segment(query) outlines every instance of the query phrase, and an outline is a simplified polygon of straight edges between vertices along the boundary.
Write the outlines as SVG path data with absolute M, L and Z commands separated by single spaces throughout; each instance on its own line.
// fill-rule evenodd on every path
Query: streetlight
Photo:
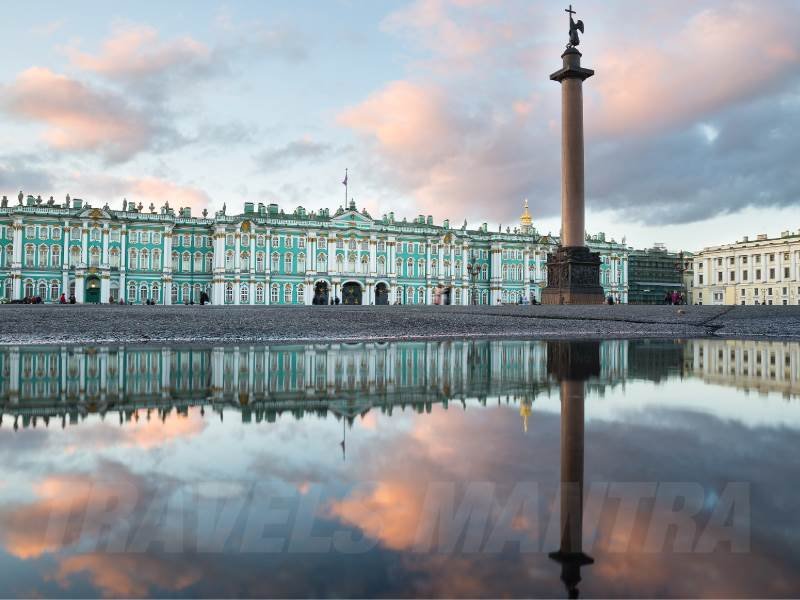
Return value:
M 466 266 L 471 283 L 471 290 L 472 300 L 471 304 L 477 305 L 476 282 L 481 270 L 476 254 L 473 249 L 470 253 L 470 258 L 468 263 Z

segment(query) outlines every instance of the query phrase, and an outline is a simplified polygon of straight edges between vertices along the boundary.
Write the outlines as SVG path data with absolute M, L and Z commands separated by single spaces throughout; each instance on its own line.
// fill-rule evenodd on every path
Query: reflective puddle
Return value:
M 6 347 L 0 351 L 0 590 L 3 596 L 387 596 L 486 597 L 509 596 L 797 596 L 800 592 L 799 524 L 800 422 L 800 345 L 789 343 L 703 340 L 673 341 L 544 342 L 515 340 L 218 347 Z

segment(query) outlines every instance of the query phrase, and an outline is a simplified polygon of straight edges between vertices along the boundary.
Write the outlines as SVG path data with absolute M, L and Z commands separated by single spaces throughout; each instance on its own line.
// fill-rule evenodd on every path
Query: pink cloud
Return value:
M 155 130 L 144 116 L 132 108 L 120 96 L 99 90 L 81 82 L 41 67 L 31 67 L 20 74 L 15 81 L 4 89 L 4 109 L 12 115 L 45 125 L 43 138 L 52 148 L 64 151 L 99 152 L 112 161 L 124 160 L 149 146 Z
M 94 204 L 107 202 L 111 205 L 120 205 L 124 196 L 130 202 L 141 203 L 146 207 L 152 202 L 160 207 L 167 200 L 172 208 L 189 207 L 196 211 L 209 207 L 211 199 L 207 192 L 196 186 L 179 183 L 169 179 L 153 177 L 120 177 L 102 174 L 87 174 L 80 172 L 75 172 L 63 183 L 63 187 L 73 191 L 73 195 L 84 198 Z
M 685 16 L 683 24 L 672 33 L 658 35 L 655 23 L 643 30 L 640 36 L 622 44 L 616 43 L 586 63 L 597 65 L 597 76 L 587 84 L 597 91 L 597 104 L 589 121 L 598 132 L 606 135 L 646 132 L 693 122 L 728 106 L 771 92 L 791 79 L 791 74 L 800 73 L 800 42 L 791 27 L 797 19 L 790 19 L 751 3 L 725 3 L 719 8 L 707 8 Z
M 171 69 L 188 69 L 207 66 L 211 58 L 211 51 L 207 46 L 188 36 L 166 41 L 160 40 L 158 31 L 150 26 L 132 26 L 118 27 L 111 36 L 104 41 L 99 53 L 91 54 L 71 47 L 67 51 L 70 60 L 76 67 L 115 79 L 128 80 L 138 79 L 161 73 Z

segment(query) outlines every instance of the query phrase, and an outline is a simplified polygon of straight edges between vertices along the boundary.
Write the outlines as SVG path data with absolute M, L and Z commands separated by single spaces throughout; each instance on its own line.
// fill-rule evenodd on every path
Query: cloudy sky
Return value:
M 547 76 L 559 67 L 568 22 L 560 4 L 527 0 L 295 1 L 290 2 L 24 3 L 7 7 L 0 65 L 0 192 L 12 198 L 20 191 L 63 199 L 65 194 L 119 207 L 124 196 L 137 202 L 239 210 L 243 201 L 278 202 L 282 207 L 335 208 L 345 199 L 341 178 L 349 167 L 352 196 L 376 216 L 393 209 L 399 217 L 429 214 L 457 222 L 515 224 L 526 197 L 540 232 L 559 231 L 560 90 Z M 640 247 L 663 241 L 675 249 L 694 249 L 751 235 L 800 228 L 800 184 L 796 164 L 800 141 L 800 1 L 640 2 L 585 0 L 576 6 L 587 27 L 581 45 L 585 64 L 598 72 L 585 84 L 588 228 Z

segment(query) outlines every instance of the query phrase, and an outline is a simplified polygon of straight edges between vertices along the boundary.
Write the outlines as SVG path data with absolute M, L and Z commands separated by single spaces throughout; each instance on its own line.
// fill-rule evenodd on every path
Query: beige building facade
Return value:
M 735 243 L 705 248 L 693 256 L 692 299 L 694 304 L 715 305 L 800 305 L 800 231 L 784 231 L 777 238 L 762 234 L 753 239 L 746 237 Z

